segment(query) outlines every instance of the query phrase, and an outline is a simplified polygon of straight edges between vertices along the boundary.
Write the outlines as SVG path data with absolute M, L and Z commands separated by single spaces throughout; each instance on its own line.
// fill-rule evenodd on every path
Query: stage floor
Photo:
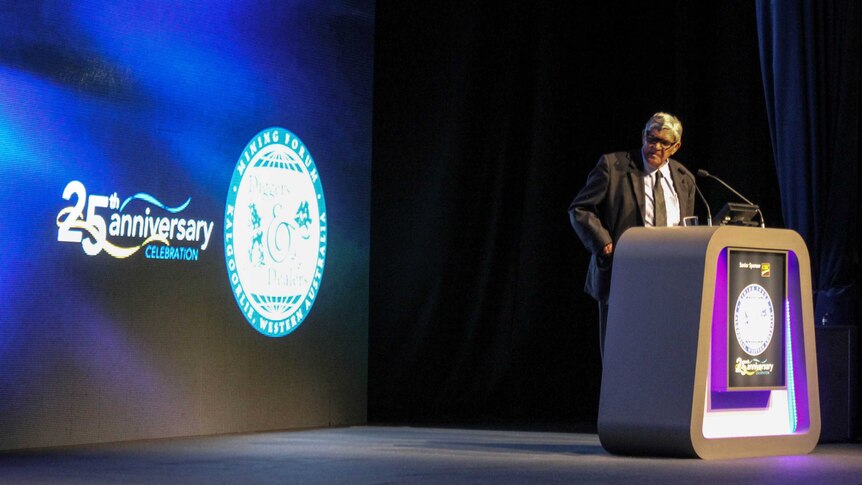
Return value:
M 99 484 L 103 483 L 202 484 L 225 483 L 344 483 L 356 484 L 407 483 L 596 483 L 687 483 L 793 484 L 802 483 L 862 483 L 862 444 L 828 444 L 818 446 L 811 455 L 714 461 L 691 459 L 613 457 L 602 449 L 596 434 L 520 431 L 366 426 L 144 441 L 0 453 L 0 483 Z

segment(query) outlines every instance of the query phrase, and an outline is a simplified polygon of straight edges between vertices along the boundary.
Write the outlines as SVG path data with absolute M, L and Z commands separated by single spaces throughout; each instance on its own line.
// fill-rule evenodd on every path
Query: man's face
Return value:
M 659 131 L 654 129 L 643 136 L 643 140 L 642 152 L 645 160 L 652 168 L 657 168 L 663 165 L 680 147 L 680 142 L 674 140 L 674 136 L 672 132 L 668 130 Z

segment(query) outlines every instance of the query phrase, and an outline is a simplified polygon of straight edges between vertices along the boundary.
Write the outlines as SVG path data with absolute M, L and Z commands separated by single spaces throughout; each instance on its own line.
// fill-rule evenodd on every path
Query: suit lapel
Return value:
M 628 167 L 630 184 L 633 191 L 635 200 L 639 209 L 640 223 L 643 226 L 645 218 L 645 195 L 642 166 L 640 151 L 636 150 L 628 153 L 629 163 Z
M 689 202 L 687 195 L 690 191 L 690 187 L 688 185 L 688 180 L 682 176 L 682 172 L 678 164 L 675 160 L 669 160 L 671 175 L 675 190 L 678 198 L 680 209 L 680 218 L 685 217 L 685 215 L 693 213 L 693 208 L 689 207 L 688 208 Z

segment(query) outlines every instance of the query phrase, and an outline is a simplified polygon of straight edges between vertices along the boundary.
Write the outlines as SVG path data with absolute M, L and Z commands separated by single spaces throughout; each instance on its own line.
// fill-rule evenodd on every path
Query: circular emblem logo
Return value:
M 756 356 L 765 351 L 771 341 L 774 330 L 774 310 L 771 299 L 765 289 L 757 284 L 750 284 L 742 290 L 737 300 L 734 313 L 734 327 L 737 340 L 742 349 L 751 356 Z
M 309 314 L 319 291 L 325 263 L 327 235 L 325 200 L 321 181 L 311 154 L 299 138 L 285 128 L 273 127 L 259 132 L 247 145 L 237 161 L 229 187 L 225 212 L 225 256 L 229 279 L 237 304 L 249 324 L 262 334 L 272 337 L 284 336 L 296 329 Z

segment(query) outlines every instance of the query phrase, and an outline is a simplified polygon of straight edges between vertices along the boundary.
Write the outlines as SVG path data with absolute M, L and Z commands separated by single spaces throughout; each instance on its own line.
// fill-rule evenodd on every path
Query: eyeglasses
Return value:
M 668 149 L 677 143 L 676 142 L 668 141 L 652 135 L 647 135 L 645 139 L 648 145 L 659 145 L 663 149 Z

